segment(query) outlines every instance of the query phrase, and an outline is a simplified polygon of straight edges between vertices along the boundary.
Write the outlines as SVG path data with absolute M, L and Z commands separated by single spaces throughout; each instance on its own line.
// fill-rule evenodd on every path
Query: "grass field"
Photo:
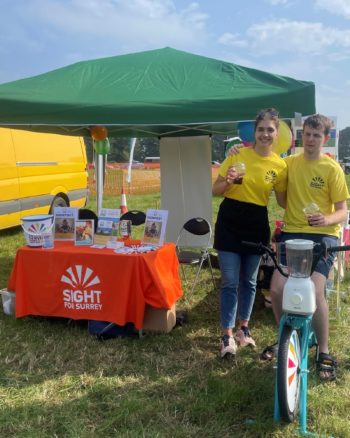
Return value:
M 188 312 L 188 322 L 181 327 L 176 327 L 170 334 L 148 335 L 142 338 L 115 339 L 101 342 L 90 336 L 84 324 L 69 324 L 65 321 L 30 317 L 18 319 L 0 313 L 0 437 L 264 437 L 295 437 L 296 425 L 275 425 L 272 420 L 275 371 L 272 364 L 259 362 L 258 355 L 262 348 L 276 339 L 276 328 L 271 311 L 261 306 L 259 296 L 252 317 L 251 327 L 258 346 L 257 350 L 241 349 L 238 353 L 236 362 L 221 361 L 218 356 L 221 335 L 219 326 L 218 291 L 213 289 L 208 272 L 204 270 L 192 301 L 185 295 L 178 303 L 177 308 Z M 331 321 L 331 349 L 340 362 L 337 382 L 321 384 L 315 372 L 314 351 L 310 353 L 308 429 L 323 436 L 350 437 L 350 381 L 349 272 L 346 273 L 342 286 L 340 317 Z M 20 228 L 0 232 L 0 288 L 6 287 L 17 248 L 25 242 Z M 128 207 L 142 209 L 159 207 L 160 194 L 128 196 Z M 270 209 L 271 219 L 280 218 L 282 213 L 272 201 Z M 103 206 L 119 208 L 119 195 L 117 199 L 109 198 Z M 334 292 L 331 296 L 331 315 L 335 316 Z M 220 200 L 213 198 L 214 218 Z M 220 275 L 216 269 L 215 274 L 218 286 Z M 92 199 L 90 206 L 95 207 Z

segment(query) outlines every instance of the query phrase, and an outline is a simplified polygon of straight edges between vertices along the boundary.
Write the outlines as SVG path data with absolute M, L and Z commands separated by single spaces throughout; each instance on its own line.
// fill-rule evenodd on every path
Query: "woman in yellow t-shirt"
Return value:
M 225 159 L 220 168 L 218 177 L 213 186 L 213 195 L 223 195 L 224 199 L 220 205 L 215 230 L 214 248 L 218 250 L 219 263 L 221 271 L 220 314 L 223 335 L 221 349 L 221 358 L 235 355 L 237 347 L 236 342 L 243 346 L 255 344 L 248 328 L 250 316 L 255 298 L 257 278 L 261 255 L 255 250 L 242 245 L 242 241 L 247 241 L 268 244 L 270 240 L 270 231 L 268 217 L 267 206 L 270 194 L 274 189 L 278 203 L 284 207 L 287 173 L 285 161 L 272 151 L 273 144 L 277 139 L 279 123 L 278 113 L 273 107 L 262 111 L 256 116 L 255 127 L 255 142 L 253 148 L 242 148 L 238 154 L 229 156 Z M 246 169 L 242 179 L 239 168 L 235 164 L 244 163 Z M 238 330 L 233 338 L 237 312 L 239 320 Z

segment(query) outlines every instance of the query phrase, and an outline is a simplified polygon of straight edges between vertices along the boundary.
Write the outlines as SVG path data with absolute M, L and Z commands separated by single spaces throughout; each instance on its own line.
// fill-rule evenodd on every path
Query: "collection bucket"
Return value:
M 22 226 L 26 240 L 28 246 L 33 247 L 43 247 L 43 239 L 44 235 L 48 235 L 52 234 L 53 222 L 53 215 L 46 215 L 37 215 L 27 216 L 22 218 Z

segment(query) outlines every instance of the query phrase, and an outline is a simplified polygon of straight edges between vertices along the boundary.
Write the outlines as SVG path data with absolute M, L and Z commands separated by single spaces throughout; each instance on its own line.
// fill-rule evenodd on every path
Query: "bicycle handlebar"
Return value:
M 350 251 L 350 245 L 331 246 L 327 247 L 325 243 L 315 244 L 313 252 L 316 254 L 317 260 L 314 260 L 313 266 L 315 266 L 321 256 L 327 257 L 327 253 L 329 253 Z M 256 249 L 262 253 L 268 254 L 272 260 L 276 268 L 284 277 L 288 277 L 288 273 L 285 273 L 277 262 L 276 253 L 273 249 L 260 243 L 251 242 L 247 241 L 242 241 L 243 245 L 252 247 Z
M 246 241 L 242 241 L 242 245 L 249 246 L 258 250 L 259 252 L 268 254 L 272 260 L 276 268 L 280 273 L 282 275 L 285 277 L 288 277 L 288 273 L 284 272 L 280 265 L 278 264 L 276 256 L 277 255 L 275 251 L 271 248 L 262 244 L 263 243 L 258 243 Z
M 341 252 L 350 251 L 350 245 L 342 245 L 340 246 L 336 246 L 326 247 L 326 253 L 329 252 Z

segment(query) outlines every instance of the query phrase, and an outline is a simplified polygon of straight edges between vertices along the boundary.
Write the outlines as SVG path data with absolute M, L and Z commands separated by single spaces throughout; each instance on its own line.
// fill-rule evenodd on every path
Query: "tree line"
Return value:
M 159 138 L 151 138 L 137 138 L 135 147 L 133 159 L 137 161 L 144 162 L 146 157 L 160 157 L 160 149 Z M 131 138 L 109 138 L 111 148 L 108 157 L 108 162 L 129 162 L 131 143 Z M 223 161 L 225 154 L 225 142 L 226 136 L 212 136 L 212 159 L 220 162 Z M 84 137 L 84 139 L 86 146 L 88 162 L 93 162 L 93 147 L 91 137 Z
M 144 162 L 146 157 L 160 156 L 159 147 L 159 138 L 151 138 L 138 138 L 135 146 L 133 159 L 137 161 Z M 129 138 L 110 138 L 109 140 L 111 148 L 108 157 L 108 162 L 128 162 L 130 157 L 131 139 Z M 339 141 L 338 145 L 339 153 L 339 158 L 341 161 L 350 156 L 350 127 L 347 127 L 339 132 Z M 212 138 L 212 160 L 222 162 L 225 156 L 225 145 L 224 140 L 228 137 L 224 136 L 214 135 Z M 86 146 L 88 161 L 93 163 L 93 149 L 91 137 L 86 137 L 84 138 Z

